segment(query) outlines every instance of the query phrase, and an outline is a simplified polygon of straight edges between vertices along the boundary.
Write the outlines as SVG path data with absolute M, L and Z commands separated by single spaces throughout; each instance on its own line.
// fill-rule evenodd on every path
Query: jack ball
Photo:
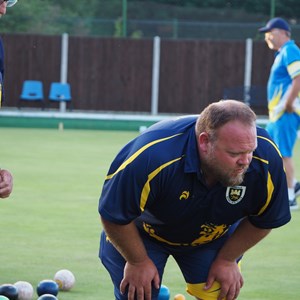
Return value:
M 186 300 L 185 296 L 181 294 L 178 294 L 174 296 L 174 300 Z

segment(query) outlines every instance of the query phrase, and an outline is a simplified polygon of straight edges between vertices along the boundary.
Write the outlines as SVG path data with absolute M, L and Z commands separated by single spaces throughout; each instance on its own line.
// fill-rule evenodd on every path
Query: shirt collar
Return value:
M 295 44 L 295 41 L 293 40 L 289 40 L 281 46 L 279 50 L 275 52 L 275 55 L 279 54 L 283 49 L 289 45 L 294 44 Z
M 185 164 L 184 171 L 187 173 L 196 173 L 200 172 L 200 162 L 196 136 L 194 127 L 191 127 L 187 141 L 187 146 L 185 154 Z

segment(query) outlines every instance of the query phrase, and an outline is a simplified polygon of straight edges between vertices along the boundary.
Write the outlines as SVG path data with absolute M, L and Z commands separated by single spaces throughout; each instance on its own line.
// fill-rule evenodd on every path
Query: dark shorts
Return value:
M 185 280 L 189 285 L 205 283 L 207 278 L 210 267 L 216 256 L 219 250 L 235 229 L 236 226 L 232 226 L 226 235 L 213 242 L 204 245 L 193 247 L 173 247 L 157 241 L 145 235 L 141 235 L 149 256 L 157 267 L 162 283 L 163 274 L 166 263 L 169 256 L 173 256 L 179 267 L 183 275 Z M 104 232 L 102 232 L 100 246 L 99 256 L 103 264 L 110 274 L 114 287 L 114 293 L 117 300 L 127 300 L 127 295 L 121 295 L 119 288 L 121 282 L 123 278 L 123 272 L 126 261 L 124 259 L 110 242 L 108 241 Z M 152 299 L 156 300 L 158 296 L 158 290 L 153 287 L 152 294 Z

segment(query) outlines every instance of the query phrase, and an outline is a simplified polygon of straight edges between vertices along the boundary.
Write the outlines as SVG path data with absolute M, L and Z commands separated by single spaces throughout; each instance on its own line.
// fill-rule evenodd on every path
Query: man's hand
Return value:
M 7 198 L 11 194 L 13 187 L 13 178 L 10 172 L 6 170 L 0 170 L 0 198 Z
M 122 281 L 120 285 L 120 290 L 123 295 L 128 287 L 128 300 L 135 300 L 133 299 L 142 300 L 151 300 L 151 292 L 152 286 L 159 289 L 160 280 L 158 272 L 156 267 L 148 257 L 145 261 L 139 263 L 131 264 L 127 262 L 124 269 L 124 276 Z
M 238 266 L 235 261 L 228 261 L 223 259 L 217 258 L 213 263 L 210 269 L 208 277 L 205 288 L 206 291 L 211 288 L 212 284 L 216 281 L 221 285 L 221 290 L 219 295 L 218 300 L 226 299 L 227 300 L 233 300 L 237 298 L 239 294 L 240 290 L 243 285 L 243 278 L 241 274 Z

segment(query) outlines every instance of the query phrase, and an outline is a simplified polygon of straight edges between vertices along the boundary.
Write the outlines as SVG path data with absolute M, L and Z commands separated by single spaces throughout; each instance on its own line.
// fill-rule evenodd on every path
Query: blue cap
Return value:
M 265 27 L 263 27 L 259 28 L 259 32 L 261 32 L 263 33 L 271 31 L 273 29 L 279 29 L 284 30 L 290 32 L 291 30 L 290 26 L 284 19 L 280 18 L 277 17 L 272 19 L 267 23 Z

